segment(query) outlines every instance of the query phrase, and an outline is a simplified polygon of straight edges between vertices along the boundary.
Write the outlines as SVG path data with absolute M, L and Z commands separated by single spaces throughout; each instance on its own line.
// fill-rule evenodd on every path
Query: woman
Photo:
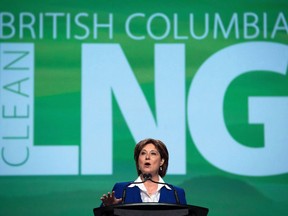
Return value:
M 186 204 L 185 191 L 181 188 L 177 187 L 167 184 L 165 184 L 162 178 L 166 175 L 166 173 L 168 166 L 169 155 L 166 147 L 164 143 L 159 140 L 151 139 L 151 138 L 140 141 L 135 147 L 134 152 L 134 157 L 138 174 L 138 178 L 133 182 L 128 182 L 116 183 L 113 188 L 111 193 L 105 194 L 100 198 L 103 206 L 113 205 L 123 203 L 130 203 L 153 202 L 181 204 Z M 147 173 L 149 177 L 147 181 Z

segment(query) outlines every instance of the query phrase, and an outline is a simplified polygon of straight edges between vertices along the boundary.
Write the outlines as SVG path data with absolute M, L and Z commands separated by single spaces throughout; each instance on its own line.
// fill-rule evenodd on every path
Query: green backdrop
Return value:
M 2 0 L 0 4 L 0 13 L 12 14 L 16 20 L 12 23 L 16 31 L 3 23 L 9 23 L 11 16 L 3 16 L 1 22 L 1 43 L 34 43 L 35 60 L 34 85 L 34 145 L 39 146 L 53 145 L 58 146 L 81 146 L 81 48 L 84 43 L 92 44 L 120 44 L 123 51 L 144 94 L 152 113 L 156 115 L 154 76 L 154 44 L 185 44 L 185 97 L 186 103 L 193 79 L 200 67 L 210 56 L 227 47 L 246 42 L 275 42 L 288 45 L 287 13 L 288 5 L 287 1 L 258 1 L 150 1 L 134 0 L 114 1 L 98 1 L 94 0 L 78 1 L 55 0 L 39 1 Z M 112 99 L 113 110 L 112 114 L 113 128 L 113 173 L 109 175 L 8 175 L 1 173 L 0 182 L 0 215 L 6 216 L 21 215 L 70 215 L 92 215 L 92 209 L 100 205 L 100 196 L 110 190 L 115 182 L 135 180 L 137 174 L 133 158 L 134 144 L 139 141 L 134 139 L 117 101 L 114 95 Z M 186 197 L 189 204 L 208 207 L 210 211 L 208 215 L 283 215 L 287 212 L 288 196 L 288 178 L 287 171 L 281 174 L 264 176 L 239 175 L 224 171 L 218 168 L 205 159 L 194 143 L 187 120 L 185 120 L 186 158 L 186 174 L 166 175 L 165 181 L 184 188 L 186 192 Z M 288 81 L 286 68 L 286 76 L 279 76 L 258 72 L 244 76 L 240 76 L 229 86 L 225 99 L 223 111 L 227 128 L 233 138 L 244 145 L 259 149 L 264 146 L 263 125 L 252 126 L 247 123 L 247 96 L 288 96 Z M 93 33 L 93 14 L 97 14 L 99 22 L 108 23 L 109 14 L 113 14 L 113 32 L 109 36 L 109 29 L 101 28 L 96 37 Z M 19 14 L 25 12 L 34 15 L 33 36 L 31 28 L 24 28 L 21 35 Z M 172 26 L 166 36 L 167 23 L 160 17 L 154 19 L 150 26 L 153 36 L 147 32 L 147 18 L 158 13 L 165 14 Z M 215 33 L 215 18 L 220 16 L 227 33 L 230 21 L 237 17 L 238 25 L 231 26 L 230 32 L 225 36 L 218 25 Z M 125 23 L 129 16 L 136 13 L 145 14 L 145 18 L 139 17 L 131 22 L 130 28 L 135 38 L 131 38 L 125 29 Z M 46 16 L 41 31 L 41 14 L 54 13 L 65 14 L 57 17 L 57 25 L 53 31 L 53 23 L 51 17 Z M 81 13 L 87 13 L 80 20 L 90 31 L 83 27 L 76 26 L 72 18 Z M 193 14 L 195 34 L 199 37 L 193 36 L 188 32 L 192 22 L 188 14 Z M 31 23 L 31 16 L 25 16 L 24 23 Z M 177 34 L 175 30 L 175 14 L 177 14 Z M 255 18 L 257 16 L 257 23 L 251 24 Z M 251 13 L 245 22 L 246 13 Z M 69 23 L 67 14 L 72 17 Z M 205 23 L 205 14 L 209 23 Z M 101 154 L 101 149 L 94 156 Z

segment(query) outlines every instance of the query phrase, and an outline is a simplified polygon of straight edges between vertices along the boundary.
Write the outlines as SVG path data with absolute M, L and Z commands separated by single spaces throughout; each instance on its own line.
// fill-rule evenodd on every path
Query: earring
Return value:
M 162 166 L 161 165 L 159 169 L 160 169 L 161 172 L 162 170 Z

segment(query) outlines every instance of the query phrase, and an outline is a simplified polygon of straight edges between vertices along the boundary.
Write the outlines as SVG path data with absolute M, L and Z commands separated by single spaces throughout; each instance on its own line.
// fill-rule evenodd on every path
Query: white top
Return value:
M 140 195 L 142 200 L 142 202 L 159 202 L 160 196 L 160 190 L 164 185 L 167 189 L 172 190 L 168 185 L 160 184 L 158 184 L 158 187 L 155 193 L 150 195 L 149 195 L 145 186 L 143 183 L 139 183 L 141 184 L 132 184 L 127 187 L 135 187 L 135 186 L 139 187 L 140 191 Z M 140 175 L 135 181 L 136 182 L 142 182 Z M 160 183 L 164 183 L 164 181 L 159 175 L 159 181 Z

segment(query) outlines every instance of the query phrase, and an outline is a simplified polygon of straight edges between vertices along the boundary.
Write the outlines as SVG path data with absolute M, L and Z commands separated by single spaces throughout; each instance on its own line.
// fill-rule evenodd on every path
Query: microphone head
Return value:
M 152 175 L 149 173 L 145 173 L 141 176 L 143 176 L 144 182 L 148 180 L 151 180 L 152 179 Z

